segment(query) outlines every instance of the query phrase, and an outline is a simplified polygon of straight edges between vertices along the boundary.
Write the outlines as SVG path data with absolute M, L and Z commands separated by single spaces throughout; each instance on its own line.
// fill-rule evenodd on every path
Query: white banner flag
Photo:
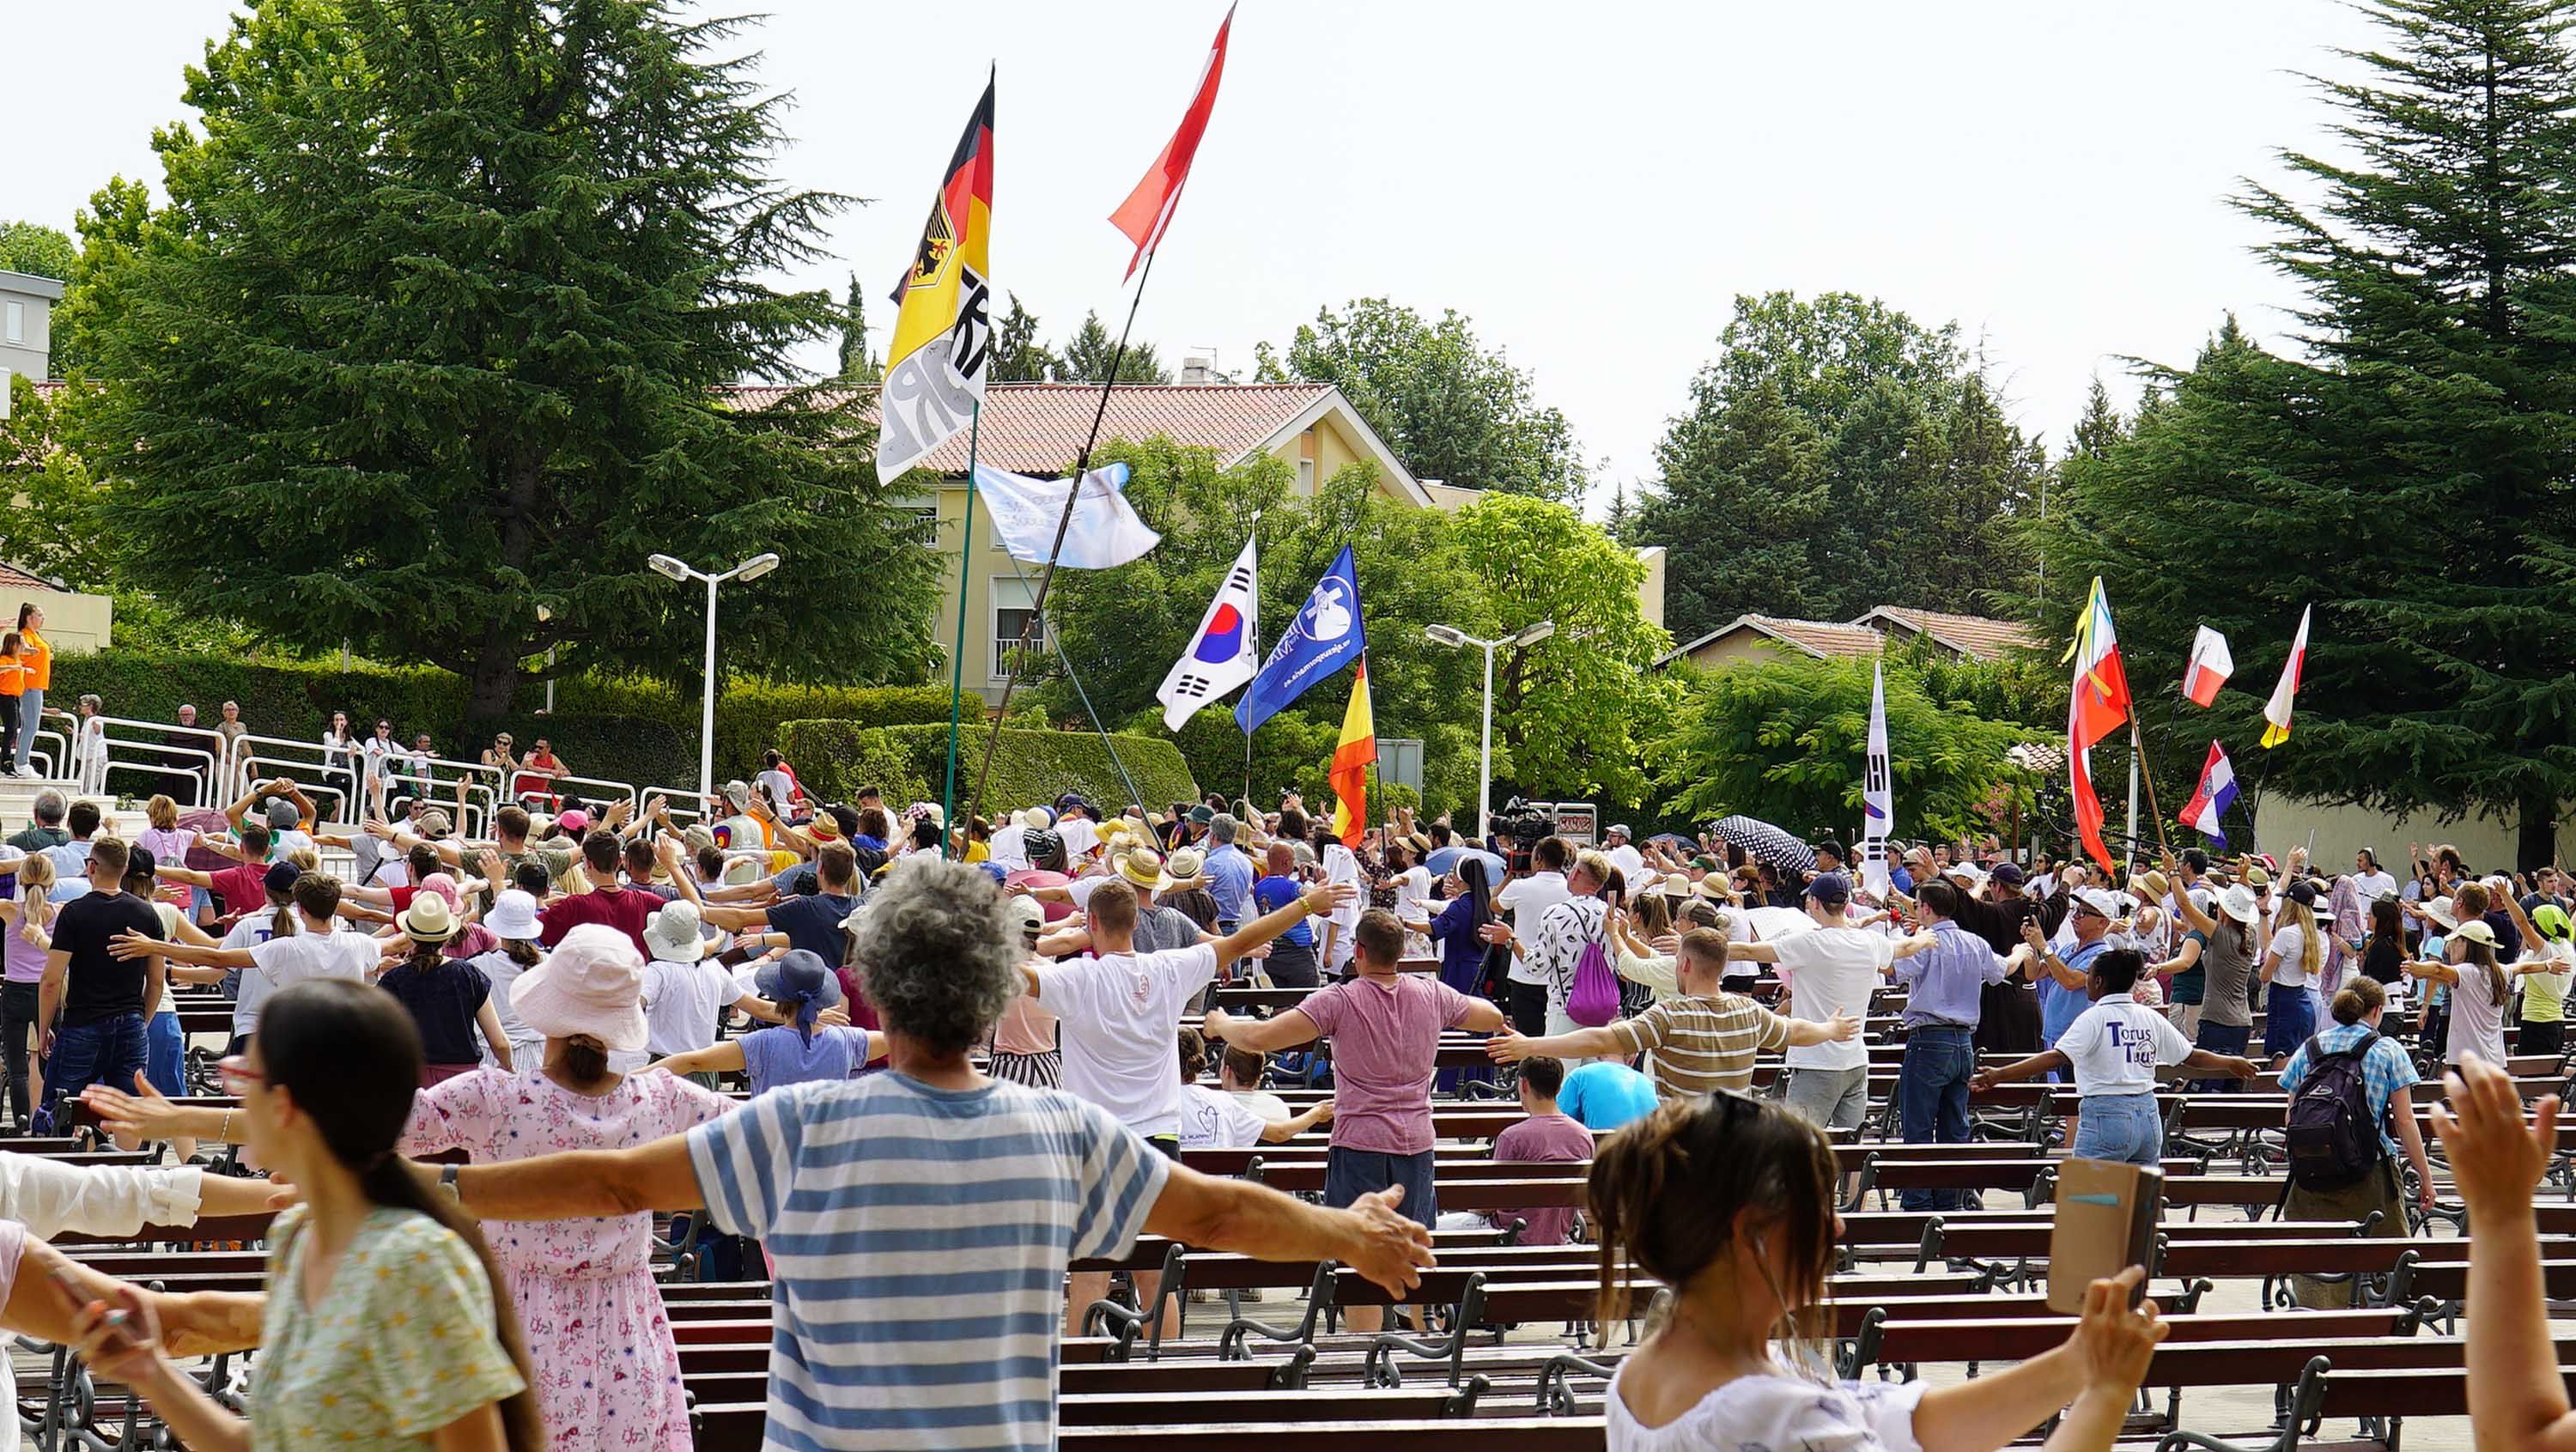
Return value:
M 1860 856 L 1864 891 L 1883 900 L 1889 889 L 1887 842 L 1892 822 L 1892 773 L 1887 736 L 1882 666 L 1874 666 L 1872 702 L 1866 749 L 1865 779 L 1863 792 L 1865 820 Z
M 1069 481 L 1034 478 L 978 464 L 974 472 L 975 488 L 990 510 L 993 532 L 1015 560 L 1043 566 L 1063 526 L 1062 568 L 1107 569 L 1134 560 L 1155 547 L 1160 536 L 1143 522 L 1122 494 L 1130 472 L 1125 463 L 1114 463 L 1085 473 L 1069 523 L 1064 516 Z
M 1156 696 L 1166 707 L 1166 728 L 1177 733 L 1200 707 L 1252 680 L 1261 665 L 1254 644 L 1257 606 L 1257 536 L 1248 540 L 1210 604 L 1188 648 L 1169 671 Z

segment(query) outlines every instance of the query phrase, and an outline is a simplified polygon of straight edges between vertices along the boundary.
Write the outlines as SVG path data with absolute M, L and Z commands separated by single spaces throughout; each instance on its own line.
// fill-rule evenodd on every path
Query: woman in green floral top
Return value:
M 160 1329 L 143 1299 L 124 1290 L 123 1325 L 109 1324 L 103 1305 L 84 1316 L 82 1352 L 102 1373 L 136 1387 L 191 1449 L 352 1447 L 533 1450 L 544 1441 L 516 1326 L 478 1230 L 444 1196 L 424 1189 L 393 1150 L 410 1116 L 423 1055 L 417 1031 L 396 999 L 365 983 L 324 978 L 294 985 L 269 998 L 248 1055 L 221 1064 L 226 1090 L 241 1097 L 246 1142 L 277 1174 L 302 1188 L 307 1205 L 280 1215 L 272 1230 L 262 1348 L 254 1364 L 247 1422 L 221 1407 L 160 1352 Z

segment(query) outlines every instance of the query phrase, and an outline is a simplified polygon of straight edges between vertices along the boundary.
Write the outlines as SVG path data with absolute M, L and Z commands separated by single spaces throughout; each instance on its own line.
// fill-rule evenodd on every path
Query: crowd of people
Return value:
M 2351 1185 L 2294 1187 L 2289 1214 L 2349 1220 L 2432 1192 L 2403 1048 L 2375 1032 L 2391 1001 L 2417 998 L 2427 1046 L 2477 1088 L 2513 1014 L 2527 1049 L 2562 1021 L 2572 934 L 2559 874 L 2474 876 L 2449 848 L 2410 856 L 2410 876 L 2184 852 L 2128 877 L 1932 844 L 1907 850 L 1875 893 L 1832 842 L 1804 869 L 1763 862 L 1713 839 L 1477 841 L 1406 814 L 1348 844 L 1289 799 L 1102 811 L 1076 793 L 952 828 L 934 804 L 813 803 L 773 752 L 758 783 L 731 782 L 684 827 L 662 802 L 504 805 L 481 838 L 423 794 L 341 825 L 294 779 L 250 780 L 220 813 L 150 804 L 148 832 L 120 841 L 90 802 L 46 799 L 0 855 L 9 983 L 0 1005 L 12 1116 L 26 1129 L 61 1123 L 74 1098 L 125 1142 L 233 1143 L 302 1202 L 271 1230 L 272 1295 L 243 1302 L 85 1281 L 86 1306 L 45 1323 L 143 1396 L 187 1444 L 689 1445 L 677 1350 L 653 1275 L 658 1237 L 777 1285 L 767 1436 L 774 1447 L 1048 1446 L 1056 1340 L 1110 1294 L 1106 1277 L 1067 1273 L 1148 1233 L 1277 1260 L 1339 1260 L 1401 1296 L 1431 1261 L 1431 1231 L 1486 1219 L 1439 1207 L 1432 1097 L 1468 1087 L 1516 1096 L 1524 1116 L 1493 1145 L 1498 1159 L 1592 1162 L 1589 1205 L 1505 1213 L 1531 1245 L 1595 1240 L 1608 1287 L 1632 1260 L 1676 1292 L 1674 1309 L 1623 1366 L 1609 1402 L 1614 1447 L 1794 1444 L 1997 1446 L 2063 1409 L 2053 1446 L 2104 1445 L 2158 1337 L 2154 1312 L 2104 1282 L 2066 1349 L 1981 1380 L 1984 1396 L 1819 1382 L 1772 1359 L 1774 1331 L 1820 1294 L 1839 1176 L 1823 1135 L 1868 1113 L 1865 1018 L 1879 986 L 1907 989 L 1901 1123 L 1908 1140 L 1965 1140 L 1972 1087 L 2051 1073 L 2075 1087 L 2074 1153 L 2155 1164 L 2154 1073 L 2170 1065 L 2228 1083 L 2273 1066 L 2289 1088 L 2352 1059 L 2384 1155 Z M 1273 1143 L 1328 1126 L 1324 1190 L 1314 1203 L 1186 1167 L 1184 1151 Z M 188 1105 L 173 1002 L 185 991 L 232 1009 L 218 1109 Z M 259 1345 L 245 1419 L 176 1364 L 203 1351 Z M 1292 1106 L 1269 1083 L 1329 1040 L 1331 1096 Z M 1225 984 L 1312 990 L 1266 1017 L 1216 1005 Z M 1439 1069 L 1444 1034 L 1482 1036 L 1491 1070 Z M 2456 1087 L 2457 1132 L 2521 1164 Z M 43 1230 L 82 1222 L 22 1213 L 21 1259 L 51 1266 Z M 1787 1062 L 1777 1099 L 1747 1098 L 1758 1054 Z M 1160 1321 L 1171 1299 L 1139 1273 L 1130 1315 Z M 2247 1031 L 2258 993 L 2271 1028 L 2257 1061 Z M 429 1171 L 406 1158 L 453 1149 L 470 1161 Z M 182 1170 L 209 1209 L 224 1178 Z

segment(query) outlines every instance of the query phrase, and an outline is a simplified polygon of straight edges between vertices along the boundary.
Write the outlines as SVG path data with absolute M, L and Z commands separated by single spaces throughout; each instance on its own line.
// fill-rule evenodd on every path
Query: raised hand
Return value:
M 2145 1374 L 2156 1347 L 2171 1329 L 2159 1320 L 2159 1306 L 2151 1299 L 2131 1308 L 2130 1297 L 2145 1275 L 2142 1267 L 2132 1266 L 2112 1278 L 2092 1281 L 2087 1288 L 2083 1316 L 2068 1344 L 2074 1348 L 2082 1365 L 2087 1389 L 2118 1389 L 2124 1394 L 2135 1390 Z

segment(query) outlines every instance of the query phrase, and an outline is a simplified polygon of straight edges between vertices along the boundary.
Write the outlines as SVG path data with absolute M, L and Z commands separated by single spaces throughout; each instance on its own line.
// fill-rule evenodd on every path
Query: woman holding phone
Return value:
M 1721 1091 L 1672 1102 L 1602 1143 L 1589 1173 L 1588 1213 L 1600 1236 L 1603 1325 L 1625 1317 L 1628 1286 L 1636 1271 L 1672 1289 L 1672 1309 L 1620 1366 L 1606 1397 L 1609 1452 L 1693 1452 L 1754 1446 L 1983 1452 L 2005 1446 L 2063 1410 L 2048 1452 L 2086 1452 L 2111 1446 L 2165 1329 L 2152 1300 L 2132 1305 L 2142 1268 L 2090 1283 L 2080 1324 L 2063 1346 L 1956 1387 L 1835 1379 L 1782 1358 L 1774 1345 L 1800 1336 L 1802 1315 L 1823 1302 L 1833 1251 L 1839 1171 L 1826 1135 L 1783 1105 Z

